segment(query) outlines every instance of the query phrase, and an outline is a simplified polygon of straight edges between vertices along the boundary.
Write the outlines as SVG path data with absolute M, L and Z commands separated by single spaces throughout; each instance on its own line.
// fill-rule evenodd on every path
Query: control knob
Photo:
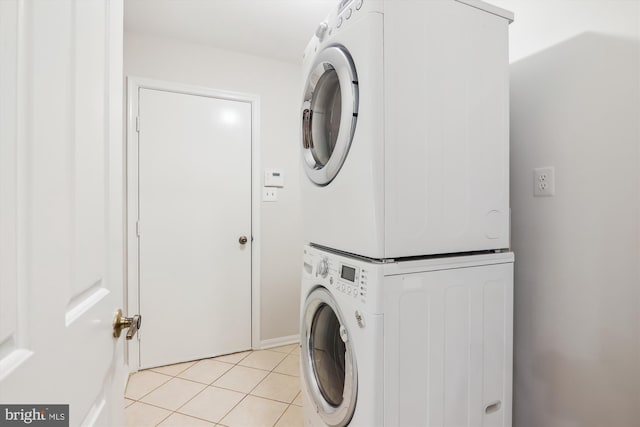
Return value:
M 317 273 L 324 278 L 327 277 L 329 268 L 328 267 L 328 262 L 327 258 L 323 258 L 318 264 L 317 269 Z
M 316 30 L 315 34 L 320 41 L 322 41 L 325 35 L 328 28 L 328 23 L 326 22 L 321 22 Z

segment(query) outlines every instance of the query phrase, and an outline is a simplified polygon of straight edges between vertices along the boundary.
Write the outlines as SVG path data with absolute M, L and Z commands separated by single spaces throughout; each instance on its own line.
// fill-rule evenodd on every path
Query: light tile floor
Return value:
M 164 427 L 171 426 L 189 427 L 193 426 L 268 427 L 303 426 L 299 377 L 299 345 L 293 344 L 265 350 L 244 352 L 219 357 L 143 370 L 130 377 L 125 394 L 125 416 L 128 427 L 160 426 Z

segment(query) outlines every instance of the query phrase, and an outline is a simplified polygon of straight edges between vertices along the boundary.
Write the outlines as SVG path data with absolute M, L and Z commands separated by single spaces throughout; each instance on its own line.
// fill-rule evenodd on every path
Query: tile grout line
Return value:
M 203 360 L 208 360 L 206 359 L 199 359 L 195 361 L 194 360 L 194 364 L 175 375 L 167 374 L 155 371 L 151 368 L 140 370 L 135 374 L 137 374 L 141 372 L 150 371 L 156 374 L 165 376 L 170 377 L 170 379 L 162 383 L 143 395 L 134 401 L 139 401 L 143 398 L 169 382 L 172 378 L 178 378 L 188 380 L 187 379 L 176 376 L 180 374 L 194 366 L 198 363 Z M 126 389 L 125 392 L 125 398 L 127 398 L 126 395 Z M 183 361 L 178 363 L 184 363 Z M 169 364 L 164 366 L 170 366 Z M 196 380 L 192 382 L 197 382 Z M 203 382 L 199 384 L 204 384 Z M 140 403 L 145 403 L 144 401 Z M 223 363 L 225 362 L 220 362 Z
M 151 371 L 158 374 L 170 377 L 170 379 L 156 387 L 133 402 L 137 402 L 165 410 L 170 411 L 169 415 L 160 421 L 157 425 L 163 422 L 174 413 L 185 405 L 192 400 L 209 386 L 209 384 L 203 383 L 180 377 L 177 376 L 194 366 L 199 362 L 203 360 L 212 359 L 211 357 L 206 359 L 200 359 L 196 361 L 189 367 L 175 375 L 164 374 L 156 371 L 152 371 L 153 368 L 149 369 Z M 140 400 L 170 381 L 176 378 L 181 379 L 192 382 L 202 385 L 206 385 L 203 389 L 182 405 L 175 410 L 173 410 L 145 402 Z M 238 363 L 234 364 L 219 361 L 222 363 L 226 363 L 234 366 Z M 178 412 L 179 414 L 189 416 L 189 415 Z M 210 422 L 209 420 L 205 420 L 203 421 Z M 251 353 L 249 353 L 244 357 L 246 357 Z M 214 421 L 213 424 L 217 424 Z M 244 359 L 243 357 L 240 361 Z
M 232 367 L 216 378 L 210 383 L 203 383 L 178 376 L 198 363 L 203 360 L 215 360 L 215 358 L 207 358 L 198 360 L 190 366 L 180 371 L 174 375 L 171 375 L 155 371 L 151 367 L 149 370 L 157 374 L 169 377 L 169 379 L 151 390 L 137 399 L 126 398 L 133 401 L 129 406 L 136 402 L 169 411 L 169 414 L 156 425 L 159 425 L 175 413 L 207 422 L 212 421 L 179 412 L 178 411 L 194 399 L 209 387 L 215 387 L 230 391 L 239 392 L 236 390 L 229 389 L 212 385 L 236 366 L 267 372 L 269 373 L 248 392 L 244 394 L 241 400 L 228 411 L 220 418 L 220 422 L 242 402 L 249 396 L 263 399 L 287 405 L 285 409 L 275 422 L 276 424 L 291 406 L 300 393 L 299 390 L 291 402 L 285 402 L 273 399 L 257 396 L 250 394 L 253 391 L 272 373 L 295 377 L 295 375 L 291 375 L 273 371 L 290 355 L 300 346 L 291 344 L 294 347 L 286 353 L 267 349 L 261 350 L 249 350 L 246 355 L 234 363 L 224 362 L 219 360 L 218 362 L 232 365 Z M 173 410 L 145 402 L 140 400 L 165 385 L 174 378 L 180 379 L 205 386 L 202 390 L 197 393 L 175 410 Z M 256 351 L 270 351 L 274 353 L 284 354 L 286 356 L 280 361 L 269 371 L 239 364 Z M 219 422 L 213 422 L 215 426 Z
M 208 423 L 212 424 L 217 427 L 217 423 L 209 420 L 192 415 L 181 413 L 176 411 L 172 411 L 167 418 L 163 419 L 160 423 L 155 426 L 157 426 L 163 422 L 172 415 L 176 414 L 192 418 Z
M 290 403 L 284 411 L 272 425 L 272 427 L 275 427 L 282 418 L 287 411 L 291 406 L 291 404 Z
M 264 378 L 255 385 L 249 392 L 245 393 L 244 397 L 235 405 L 227 412 L 221 417 L 220 422 L 230 414 L 241 402 L 245 400 L 247 396 L 249 396 L 251 392 L 269 376 L 269 374 L 267 374 Z M 249 355 L 254 353 L 256 351 L 252 351 L 251 353 L 244 358 L 242 360 L 246 359 Z M 267 371 L 270 373 L 273 371 Z M 244 365 L 239 365 L 242 366 Z M 248 366 L 243 366 L 246 367 Z
M 285 360 L 289 353 L 284 353 L 273 351 L 272 352 L 276 353 L 285 354 L 285 357 L 279 362 L 270 370 L 268 375 L 266 376 L 247 393 L 245 393 L 245 396 L 224 415 L 220 420 L 221 421 L 231 413 L 236 407 L 240 405 L 241 402 L 245 400 L 247 396 L 257 397 L 258 398 L 263 398 L 259 396 L 251 395 L 251 392 L 255 390 L 260 384 L 268 378 L 269 374 L 274 373 L 273 371 L 281 362 Z M 266 399 L 276 402 L 281 403 L 285 403 L 283 402 L 272 399 Z M 279 420 L 282 415 L 286 412 L 286 408 L 278 419 Z M 251 355 L 255 352 L 261 350 L 251 351 Z M 267 349 L 261 351 L 272 351 Z M 249 355 L 242 359 L 242 360 L 246 359 Z M 291 350 L 291 351 L 295 350 L 295 347 Z M 297 397 L 297 393 L 296 395 L 293 400 Z M 247 367 L 247 366 L 240 365 L 240 366 Z
M 148 403 L 141 400 L 168 383 L 173 379 L 178 379 L 195 383 L 206 387 L 198 393 L 198 394 L 211 384 L 209 383 L 204 383 L 197 381 L 181 377 L 168 375 L 169 374 L 163 374 L 153 371 L 155 373 L 166 376 L 170 377 L 170 379 L 164 382 L 153 389 L 147 393 L 141 396 L 139 399 L 135 400 L 137 402 L 148 404 Z M 170 410 L 170 409 L 157 406 L 152 404 L 152 406 L 159 407 L 166 410 Z M 205 360 L 204 358 L 200 360 Z M 225 373 L 229 371 L 227 370 Z M 216 378 L 214 381 L 218 379 Z M 185 405 L 181 405 L 181 407 L 183 406 Z
M 278 423 L 284 416 L 286 412 L 290 409 L 293 404 L 293 401 L 295 401 L 300 393 L 301 393 L 301 389 L 296 394 L 293 399 L 288 405 L 285 409 L 283 413 L 280 415 L 273 425 L 273 427 L 275 427 Z M 296 349 L 295 345 L 289 353 L 287 353 L 287 357 L 293 354 L 293 353 Z M 298 375 L 300 388 L 301 388 L 300 375 L 299 377 Z M 285 358 L 280 363 L 284 362 L 285 359 L 286 361 L 286 356 Z M 298 366 L 300 362 L 298 359 Z M 280 365 L 279 363 L 278 365 L 276 367 Z
M 272 373 L 280 374 L 280 373 L 273 371 L 286 359 L 286 355 L 285 358 L 281 361 L 273 368 L 269 371 L 270 375 Z M 248 394 L 249 394 L 257 388 L 269 375 L 267 375 L 264 379 L 259 382 L 254 388 L 252 388 Z M 268 399 L 278 402 L 285 403 L 285 402 L 278 401 L 274 399 Z M 251 396 L 259 397 L 261 396 L 258 396 L 253 395 Z M 296 395 L 293 400 L 295 400 L 295 397 L 297 397 L 297 393 Z M 288 376 L 294 377 L 295 376 L 289 375 Z M 282 375 L 286 375 L 288 374 L 282 374 Z
M 207 384 L 201 391 L 197 393 L 193 396 L 186 402 L 175 410 L 174 412 L 176 412 L 186 405 L 194 399 L 209 387 L 212 387 L 212 384 L 236 366 L 243 360 L 251 354 L 252 354 L 253 350 L 251 350 L 243 357 L 235 363 L 232 364 L 232 368 L 226 371 L 218 377 L 214 379 L 211 383 Z M 226 412 L 220 419 L 220 422 L 227 414 Z M 178 412 L 178 413 L 183 415 L 190 416 L 190 415 Z M 214 421 L 213 424 L 216 425 L 218 424 L 218 421 Z M 242 401 L 246 395 L 240 400 Z M 208 423 L 212 421 L 206 420 Z M 193 418 L 201 419 L 197 417 Z M 220 361 L 222 363 L 226 363 L 221 361 Z M 214 358 L 209 358 L 212 359 Z
M 158 372 L 153 372 L 159 375 L 162 375 L 169 378 L 168 380 L 160 384 L 141 396 L 137 399 L 133 399 L 137 402 L 141 399 L 145 397 L 149 394 L 156 390 L 160 387 L 169 382 L 173 377 L 169 375 L 157 373 Z M 127 398 L 126 395 L 126 389 L 125 392 L 125 398 Z M 143 403 L 145 402 L 140 402 Z
M 169 418 L 174 412 L 172 411 L 170 411 L 168 415 L 159 422 L 156 424 L 155 425 L 156 427 Z

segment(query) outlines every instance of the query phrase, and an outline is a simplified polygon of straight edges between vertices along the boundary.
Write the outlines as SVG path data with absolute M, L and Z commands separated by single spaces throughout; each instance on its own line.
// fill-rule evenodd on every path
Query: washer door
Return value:
M 344 426 L 348 424 L 354 413 L 357 395 L 357 369 L 355 357 L 343 316 L 334 298 L 326 288 L 318 287 L 308 296 L 303 310 L 301 330 L 301 367 L 309 393 L 312 397 L 317 412 L 325 423 L 330 426 Z
M 356 72 L 351 57 L 343 47 L 333 46 L 325 49 L 319 53 L 306 83 L 302 109 L 302 127 L 303 163 L 306 174 L 313 182 L 321 186 L 329 184 L 337 175 L 346 159 L 354 134 L 358 110 L 358 85 Z

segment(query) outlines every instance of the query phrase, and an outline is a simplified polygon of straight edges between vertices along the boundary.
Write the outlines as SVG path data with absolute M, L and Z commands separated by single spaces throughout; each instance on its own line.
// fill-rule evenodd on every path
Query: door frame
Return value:
M 126 223 L 125 268 L 126 272 L 125 277 L 126 312 L 132 312 L 139 309 L 139 243 L 137 235 L 136 224 L 139 214 L 138 192 L 139 186 L 138 129 L 139 93 L 140 89 L 151 89 L 183 94 L 209 97 L 251 103 L 251 125 L 251 238 L 251 349 L 260 349 L 260 289 L 261 199 L 259 124 L 260 99 L 258 95 L 228 91 L 133 76 L 127 76 L 127 91 L 126 144 L 125 155 L 126 173 L 125 196 Z M 140 366 L 139 351 L 140 334 L 144 334 L 144 313 L 140 313 L 143 317 L 143 324 L 136 340 L 127 341 L 127 360 L 129 373 L 138 371 Z

